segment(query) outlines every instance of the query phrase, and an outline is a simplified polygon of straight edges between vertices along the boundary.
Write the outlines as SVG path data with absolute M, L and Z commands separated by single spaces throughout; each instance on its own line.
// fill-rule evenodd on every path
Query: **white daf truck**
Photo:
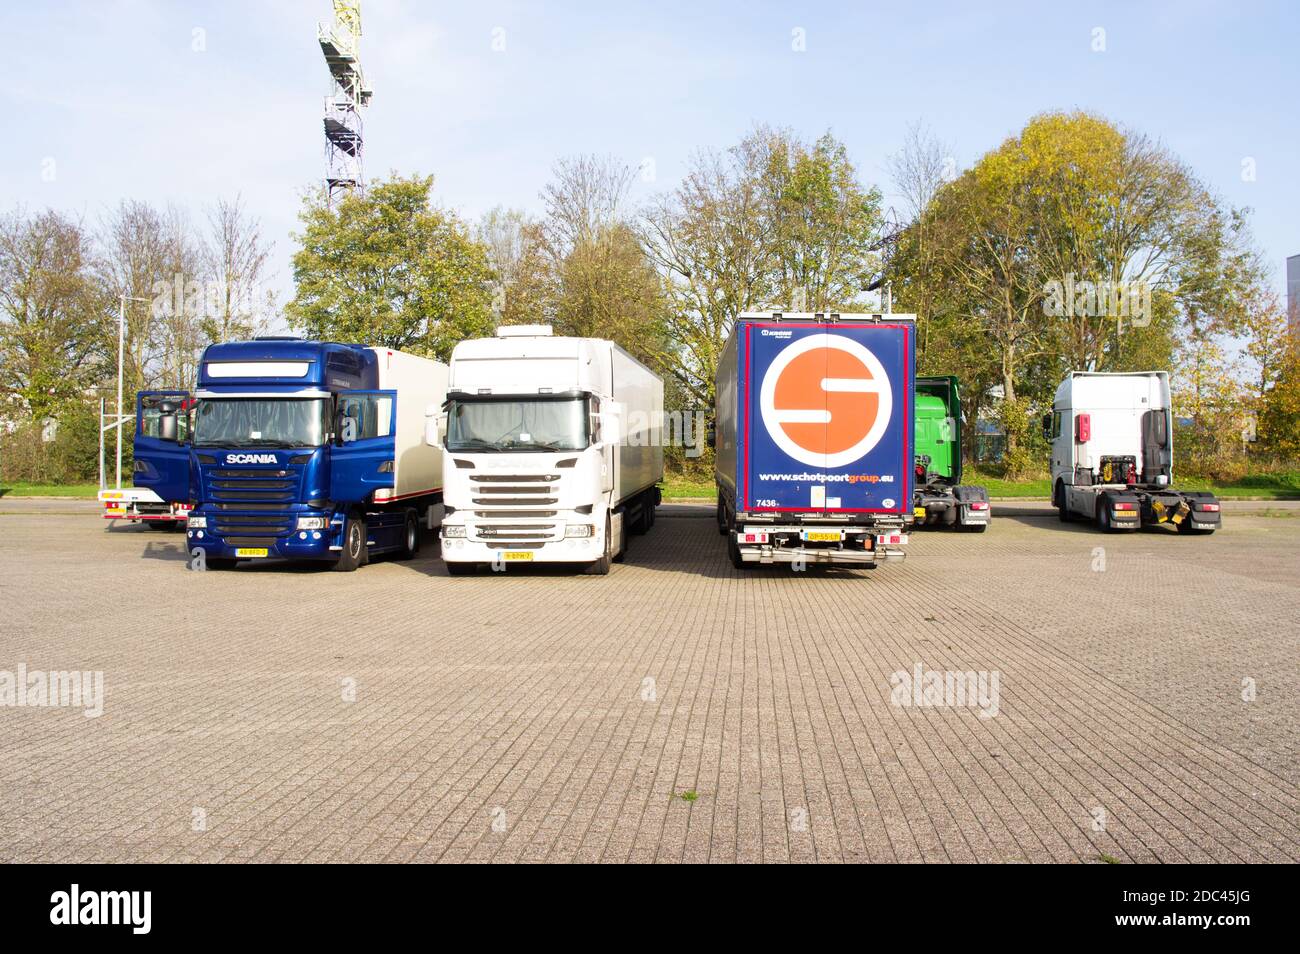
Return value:
M 494 338 L 463 341 L 453 350 L 446 404 L 429 410 L 428 440 L 444 447 L 442 553 L 450 574 L 459 575 L 521 563 L 560 562 L 585 565 L 587 572 L 604 575 L 626 550 L 628 533 L 644 533 L 654 522 L 663 471 L 663 381 L 617 345 L 607 340 L 554 336 L 549 325 L 503 326 Z
M 1173 421 L 1167 372 L 1108 373 L 1072 372 L 1057 388 L 1052 413 L 1043 417 L 1043 432 L 1051 447 L 1052 498 L 1062 522 L 1077 518 L 1093 521 L 1103 531 L 1138 530 L 1141 526 L 1167 524 L 1186 534 L 1209 534 L 1220 527 L 1220 503 L 1211 493 L 1175 490 L 1172 486 Z

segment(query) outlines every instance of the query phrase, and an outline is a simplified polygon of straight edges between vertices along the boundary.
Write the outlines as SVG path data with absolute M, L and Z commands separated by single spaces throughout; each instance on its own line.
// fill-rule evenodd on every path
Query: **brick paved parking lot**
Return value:
M 378 562 L 351 575 L 271 564 L 204 574 L 185 571 L 182 536 L 133 528 L 108 531 L 86 503 L 0 499 L 0 671 L 102 670 L 103 715 L 88 719 L 79 707 L 0 707 L 0 861 L 246 860 L 697 861 L 1300 861 L 1300 685 L 1300 509 L 1260 516 L 1228 509 L 1223 532 L 1202 539 L 1157 532 L 1105 537 L 1032 504 L 1001 506 L 987 535 L 916 534 L 906 563 L 876 570 L 731 569 L 707 506 L 667 505 L 653 531 L 604 579 L 535 567 L 477 578 L 448 578 L 431 540 L 413 563 Z M 948 706 L 908 687 L 919 673 L 976 673 L 984 690 Z

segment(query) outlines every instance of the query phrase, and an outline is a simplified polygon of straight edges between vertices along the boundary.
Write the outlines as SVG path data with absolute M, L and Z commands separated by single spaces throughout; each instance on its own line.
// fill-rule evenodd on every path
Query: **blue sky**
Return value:
M 846 143 L 864 178 L 890 193 L 886 159 L 899 149 L 910 124 L 923 121 L 965 167 L 1040 110 L 1086 108 L 1158 137 L 1229 202 L 1254 208 L 1254 232 L 1284 291 L 1284 256 L 1300 252 L 1300 5 L 1284 3 L 926 3 L 599 2 L 469 3 L 363 0 L 363 60 L 376 97 L 365 115 L 368 173 L 433 172 L 438 201 L 473 219 L 496 204 L 535 210 L 551 164 L 562 155 L 593 152 L 654 163 L 656 180 L 635 184 L 637 199 L 672 186 L 697 148 L 726 148 L 757 122 L 789 126 L 811 138 L 829 128 Z M 314 26 L 332 15 L 329 0 L 273 4 L 152 2 L 5 4 L 0 27 L 11 60 L 0 93 L 6 127 L 0 158 L 0 208 L 52 206 L 94 219 L 122 197 L 177 203 L 199 216 L 204 203 L 240 192 L 276 243 L 277 288 L 290 289 L 289 257 L 301 190 L 322 175 L 321 103 L 329 84 Z M 1245 160 L 1254 160 L 1254 181 L 1242 179 Z M 1104 30 L 1104 51 L 1094 51 L 1096 27 Z M 805 50 L 794 50 L 794 30 L 803 30 Z

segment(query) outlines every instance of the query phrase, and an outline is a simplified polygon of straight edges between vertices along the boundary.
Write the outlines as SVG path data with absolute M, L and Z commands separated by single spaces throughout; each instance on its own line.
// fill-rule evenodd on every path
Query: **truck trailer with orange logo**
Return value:
M 778 313 L 740 315 L 718 363 L 713 433 L 718 529 L 727 539 L 732 564 L 738 568 L 757 563 L 852 563 L 871 568 L 884 561 L 901 561 L 908 528 L 913 524 L 915 316 L 898 314 Z

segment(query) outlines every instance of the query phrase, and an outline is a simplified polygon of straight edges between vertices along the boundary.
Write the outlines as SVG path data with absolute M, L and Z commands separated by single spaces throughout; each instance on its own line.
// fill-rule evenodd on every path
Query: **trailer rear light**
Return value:
M 1128 502 L 1118 502 L 1113 505 L 1113 509 L 1116 511 L 1131 511 L 1135 510 L 1135 504 Z
M 741 535 L 741 542 L 748 543 L 753 543 L 766 544 L 769 540 L 769 534 L 765 533 L 746 533 Z
M 1205 504 L 1201 504 L 1198 509 L 1209 512 L 1220 512 L 1220 505 L 1217 503 L 1207 503 Z
M 988 510 L 990 506 L 988 502 L 975 502 L 970 505 L 970 509 L 980 511 Z
M 908 538 L 906 534 L 898 533 L 893 533 L 889 534 L 881 534 L 876 536 L 876 541 L 878 545 L 900 545 L 908 543 Z

